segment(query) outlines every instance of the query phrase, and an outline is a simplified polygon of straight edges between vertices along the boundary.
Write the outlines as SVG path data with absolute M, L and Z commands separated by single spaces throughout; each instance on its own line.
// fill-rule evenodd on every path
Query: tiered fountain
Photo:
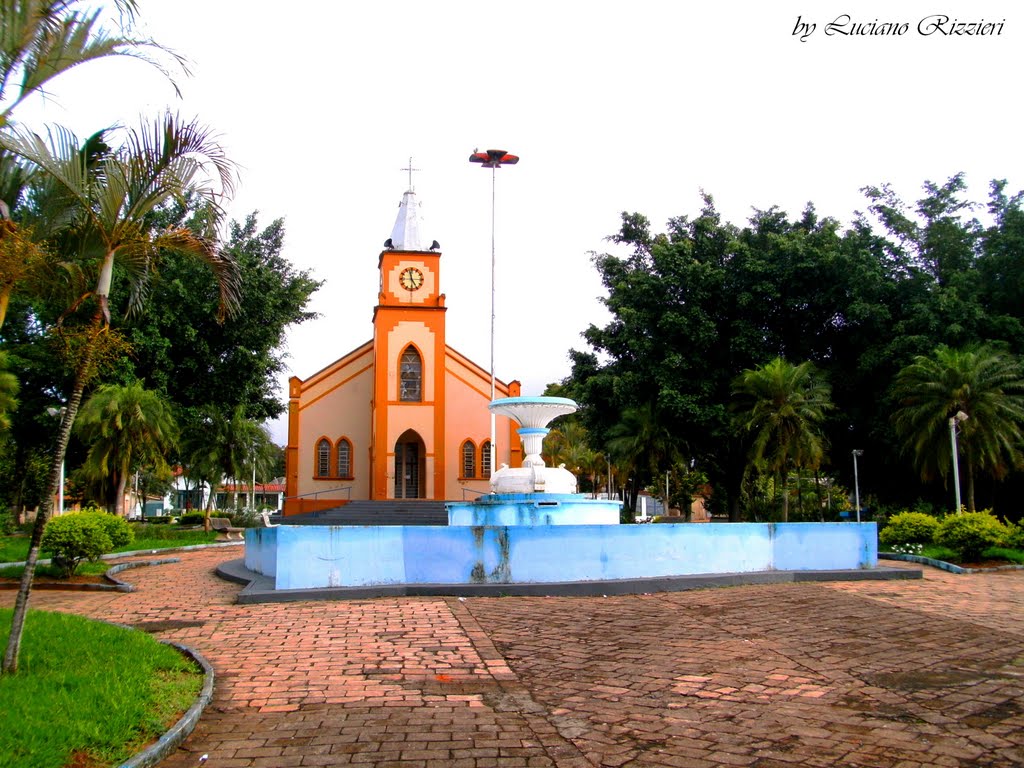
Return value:
M 513 397 L 493 401 L 489 407 L 492 412 L 509 417 L 519 425 L 518 430 L 526 455 L 521 468 L 511 468 L 506 465 L 492 475 L 490 482 L 492 493 L 472 502 L 454 502 L 447 505 L 450 526 L 614 525 L 619 523 L 620 501 L 589 499 L 577 494 L 577 479 L 564 466 L 546 467 L 541 454 L 543 441 L 549 431 L 548 424 L 557 417 L 574 413 L 578 405 L 570 399 L 553 397 Z
M 575 402 L 563 398 L 521 397 L 493 401 L 490 410 L 515 419 L 527 454 L 521 468 L 503 467 L 491 477 L 492 492 L 474 501 L 448 503 L 449 526 L 281 526 L 246 531 L 245 569 L 260 575 L 240 597 L 240 601 L 303 599 L 311 597 L 360 597 L 389 594 L 603 594 L 665 590 L 717 584 L 847 578 L 908 578 L 915 572 L 878 568 L 875 523 L 746 523 L 655 525 L 619 525 L 619 501 L 587 498 L 576 493 L 576 478 L 563 467 L 546 468 L 540 452 L 551 419 L 577 410 Z

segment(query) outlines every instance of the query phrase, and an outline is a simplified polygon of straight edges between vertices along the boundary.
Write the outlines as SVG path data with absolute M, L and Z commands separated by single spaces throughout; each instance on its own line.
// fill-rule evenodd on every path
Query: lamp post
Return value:
M 960 515 L 961 509 L 961 500 L 958 459 L 957 430 L 956 431 L 957 424 L 961 423 L 969 418 L 967 414 L 962 411 L 958 411 L 957 414 L 949 419 L 950 434 L 952 451 L 952 458 L 954 481 L 955 495 L 956 513 Z
M 861 522 L 859 494 L 858 461 L 857 461 L 858 457 L 863 455 L 863 450 L 859 449 L 854 449 L 852 452 L 854 469 L 855 493 L 856 519 L 858 523 Z
M 57 515 L 63 515 L 65 475 L 65 462 L 62 460 L 60 471 L 60 481 L 58 493 L 58 498 Z M 66 411 L 66 407 L 47 407 L 47 414 L 54 417 L 58 417 L 62 423 Z
M 491 314 L 490 337 L 490 398 L 493 403 L 495 399 L 495 269 L 496 265 L 495 250 L 495 226 L 496 170 L 503 165 L 513 165 L 519 162 L 519 156 L 508 154 L 505 150 L 489 149 L 483 152 L 475 150 L 469 158 L 469 162 L 478 163 L 484 168 L 490 168 L 492 172 L 491 260 Z M 490 472 L 495 473 L 496 461 L 496 414 L 492 411 L 490 415 Z

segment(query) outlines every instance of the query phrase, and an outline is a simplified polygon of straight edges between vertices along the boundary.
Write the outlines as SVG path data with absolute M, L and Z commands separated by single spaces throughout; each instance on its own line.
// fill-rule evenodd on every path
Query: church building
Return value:
M 373 314 L 373 338 L 309 377 L 289 379 L 289 415 L 284 515 L 292 515 L 337 507 L 351 500 L 420 499 L 461 500 L 489 492 L 491 453 L 490 372 L 447 345 L 445 295 L 441 292 L 442 258 L 438 241 L 424 241 L 415 193 L 411 187 L 403 196 L 395 226 L 379 257 L 380 288 Z M 513 422 L 499 415 L 496 428 L 496 463 L 519 467 L 522 448 Z M 520 395 L 520 382 L 495 381 L 495 398 Z

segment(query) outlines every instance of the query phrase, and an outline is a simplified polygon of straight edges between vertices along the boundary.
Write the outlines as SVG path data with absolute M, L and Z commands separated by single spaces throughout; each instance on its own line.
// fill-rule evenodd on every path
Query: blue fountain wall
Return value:
M 246 530 L 245 564 L 250 570 L 276 578 L 276 589 L 289 589 L 398 584 L 452 584 L 565 582 L 783 570 L 869 569 L 877 566 L 877 540 L 875 523 L 729 523 L 719 524 L 489 526 L 283 526 Z

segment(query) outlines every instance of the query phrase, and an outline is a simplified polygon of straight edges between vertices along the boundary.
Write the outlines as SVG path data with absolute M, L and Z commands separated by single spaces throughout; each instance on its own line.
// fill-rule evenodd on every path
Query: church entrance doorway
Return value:
M 425 498 L 425 447 L 421 437 L 414 430 L 408 430 L 399 437 L 395 445 L 394 454 L 395 459 L 394 472 L 395 481 L 394 498 L 399 499 L 408 499 Z

